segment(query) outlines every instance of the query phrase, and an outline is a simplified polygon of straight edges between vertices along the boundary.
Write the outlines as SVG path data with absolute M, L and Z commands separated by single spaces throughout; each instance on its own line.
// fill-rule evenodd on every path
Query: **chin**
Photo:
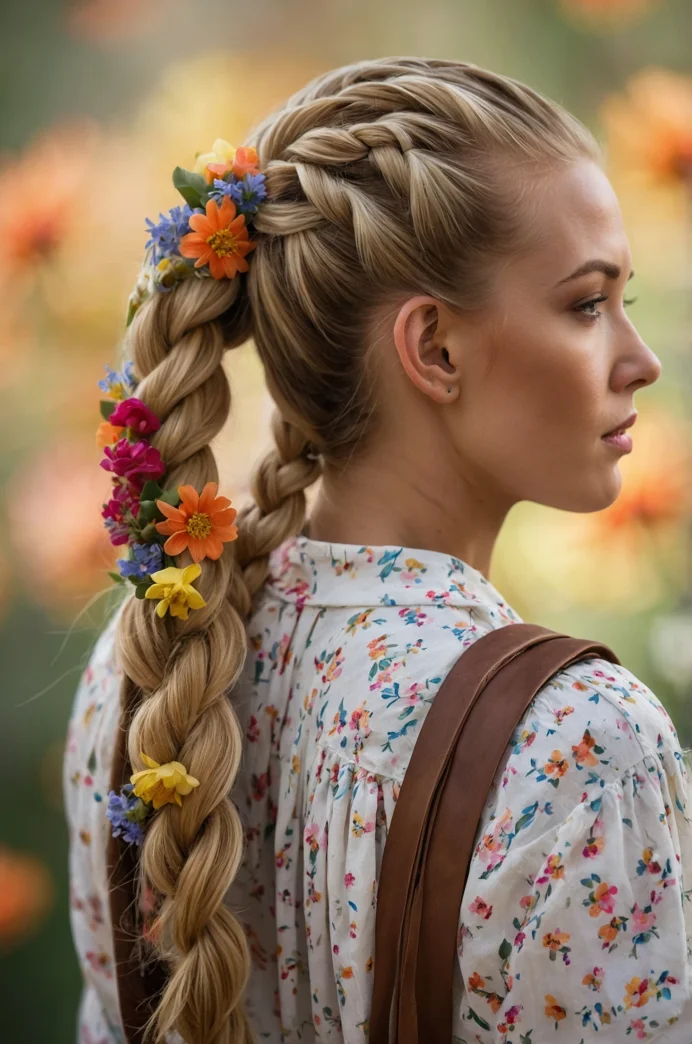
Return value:
M 590 513 L 604 510 L 611 506 L 617 499 L 622 489 L 622 477 L 616 465 L 606 475 L 600 476 L 598 481 L 594 481 L 593 476 L 584 478 L 583 483 L 574 478 L 569 489 L 565 490 L 563 495 L 550 501 L 550 506 L 566 511 L 577 513 Z

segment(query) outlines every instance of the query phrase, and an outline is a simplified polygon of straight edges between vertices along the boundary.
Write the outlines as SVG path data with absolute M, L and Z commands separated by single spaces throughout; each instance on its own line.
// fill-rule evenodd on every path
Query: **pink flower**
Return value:
M 161 422 L 148 406 L 136 397 L 131 397 L 119 403 L 108 419 L 110 424 L 129 428 L 136 434 L 145 435 L 155 432 L 160 428 Z
M 135 518 L 139 511 L 139 501 L 128 489 L 125 485 L 119 484 L 114 487 L 112 497 L 104 507 L 101 513 L 112 544 L 116 546 L 127 543 L 129 539 L 129 530 L 126 515 L 129 511 Z
M 355 883 L 355 875 L 349 872 L 344 875 L 344 884 L 347 888 L 351 886 Z
M 633 922 L 639 932 L 648 930 L 655 922 L 656 916 L 651 912 L 647 912 L 641 909 L 636 902 L 632 910 Z
M 133 443 L 122 437 L 113 447 L 105 446 L 104 451 L 106 458 L 100 462 L 100 466 L 116 475 L 127 479 L 135 489 L 141 489 L 147 479 L 159 479 L 167 470 L 158 450 L 144 441 Z

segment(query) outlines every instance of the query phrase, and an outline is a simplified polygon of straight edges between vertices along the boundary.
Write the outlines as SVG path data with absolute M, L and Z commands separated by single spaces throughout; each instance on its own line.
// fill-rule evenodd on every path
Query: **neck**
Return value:
M 511 504 L 503 503 L 483 492 L 477 482 L 446 469 L 439 459 L 427 468 L 399 449 L 398 453 L 388 453 L 351 463 L 345 468 L 327 464 L 305 531 L 310 538 L 323 541 L 374 546 L 391 545 L 438 551 L 457 557 L 479 571 L 488 579 L 494 546 Z

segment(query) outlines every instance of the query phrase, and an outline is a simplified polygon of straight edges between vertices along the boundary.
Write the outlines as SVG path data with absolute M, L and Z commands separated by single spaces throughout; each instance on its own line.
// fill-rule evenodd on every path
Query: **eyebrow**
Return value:
M 594 259 L 584 263 L 580 266 L 570 275 L 564 278 L 555 284 L 554 288 L 579 277 L 595 271 L 599 271 L 605 274 L 607 278 L 615 280 L 620 277 L 621 271 L 620 266 L 604 260 Z M 635 274 L 633 269 L 628 278 L 628 282 Z

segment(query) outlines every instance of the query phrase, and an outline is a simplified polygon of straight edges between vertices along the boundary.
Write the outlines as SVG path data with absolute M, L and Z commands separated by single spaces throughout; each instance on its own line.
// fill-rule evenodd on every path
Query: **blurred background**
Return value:
M 689 489 L 692 411 L 692 7 L 687 0 L 385 0 L 255 0 L 0 0 L 0 428 L 1 524 L 6 537 L 0 545 L 0 663 L 2 667 L 0 786 L 7 798 L 0 814 L 0 1039 L 6 1044 L 73 1044 L 80 975 L 69 934 L 65 831 L 61 794 L 61 761 L 72 697 L 115 590 L 107 575 L 120 551 L 111 547 L 99 512 L 111 486 L 95 439 L 105 364 L 115 365 L 130 293 L 143 256 L 145 219 L 181 202 L 170 178 L 175 165 L 187 166 L 219 136 L 240 145 L 252 124 L 315 74 L 356 59 L 400 54 L 468 60 L 526 81 L 568 107 L 594 130 L 606 149 L 609 175 L 621 200 L 634 263 L 632 319 L 664 363 L 661 380 L 638 397 L 634 453 L 622 459 L 623 493 L 609 510 L 581 517 L 524 504 L 514 510 L 498 544 L 491 579 L 525 620 L 607 642 L 665 703 L 685 745 L 692 744 L 692 517 Z M 268 401 L 250 345 L 229 357 L 235 410 L 217 445 L 223 492 L 242 501 L 249 466 L 267 440 Z

